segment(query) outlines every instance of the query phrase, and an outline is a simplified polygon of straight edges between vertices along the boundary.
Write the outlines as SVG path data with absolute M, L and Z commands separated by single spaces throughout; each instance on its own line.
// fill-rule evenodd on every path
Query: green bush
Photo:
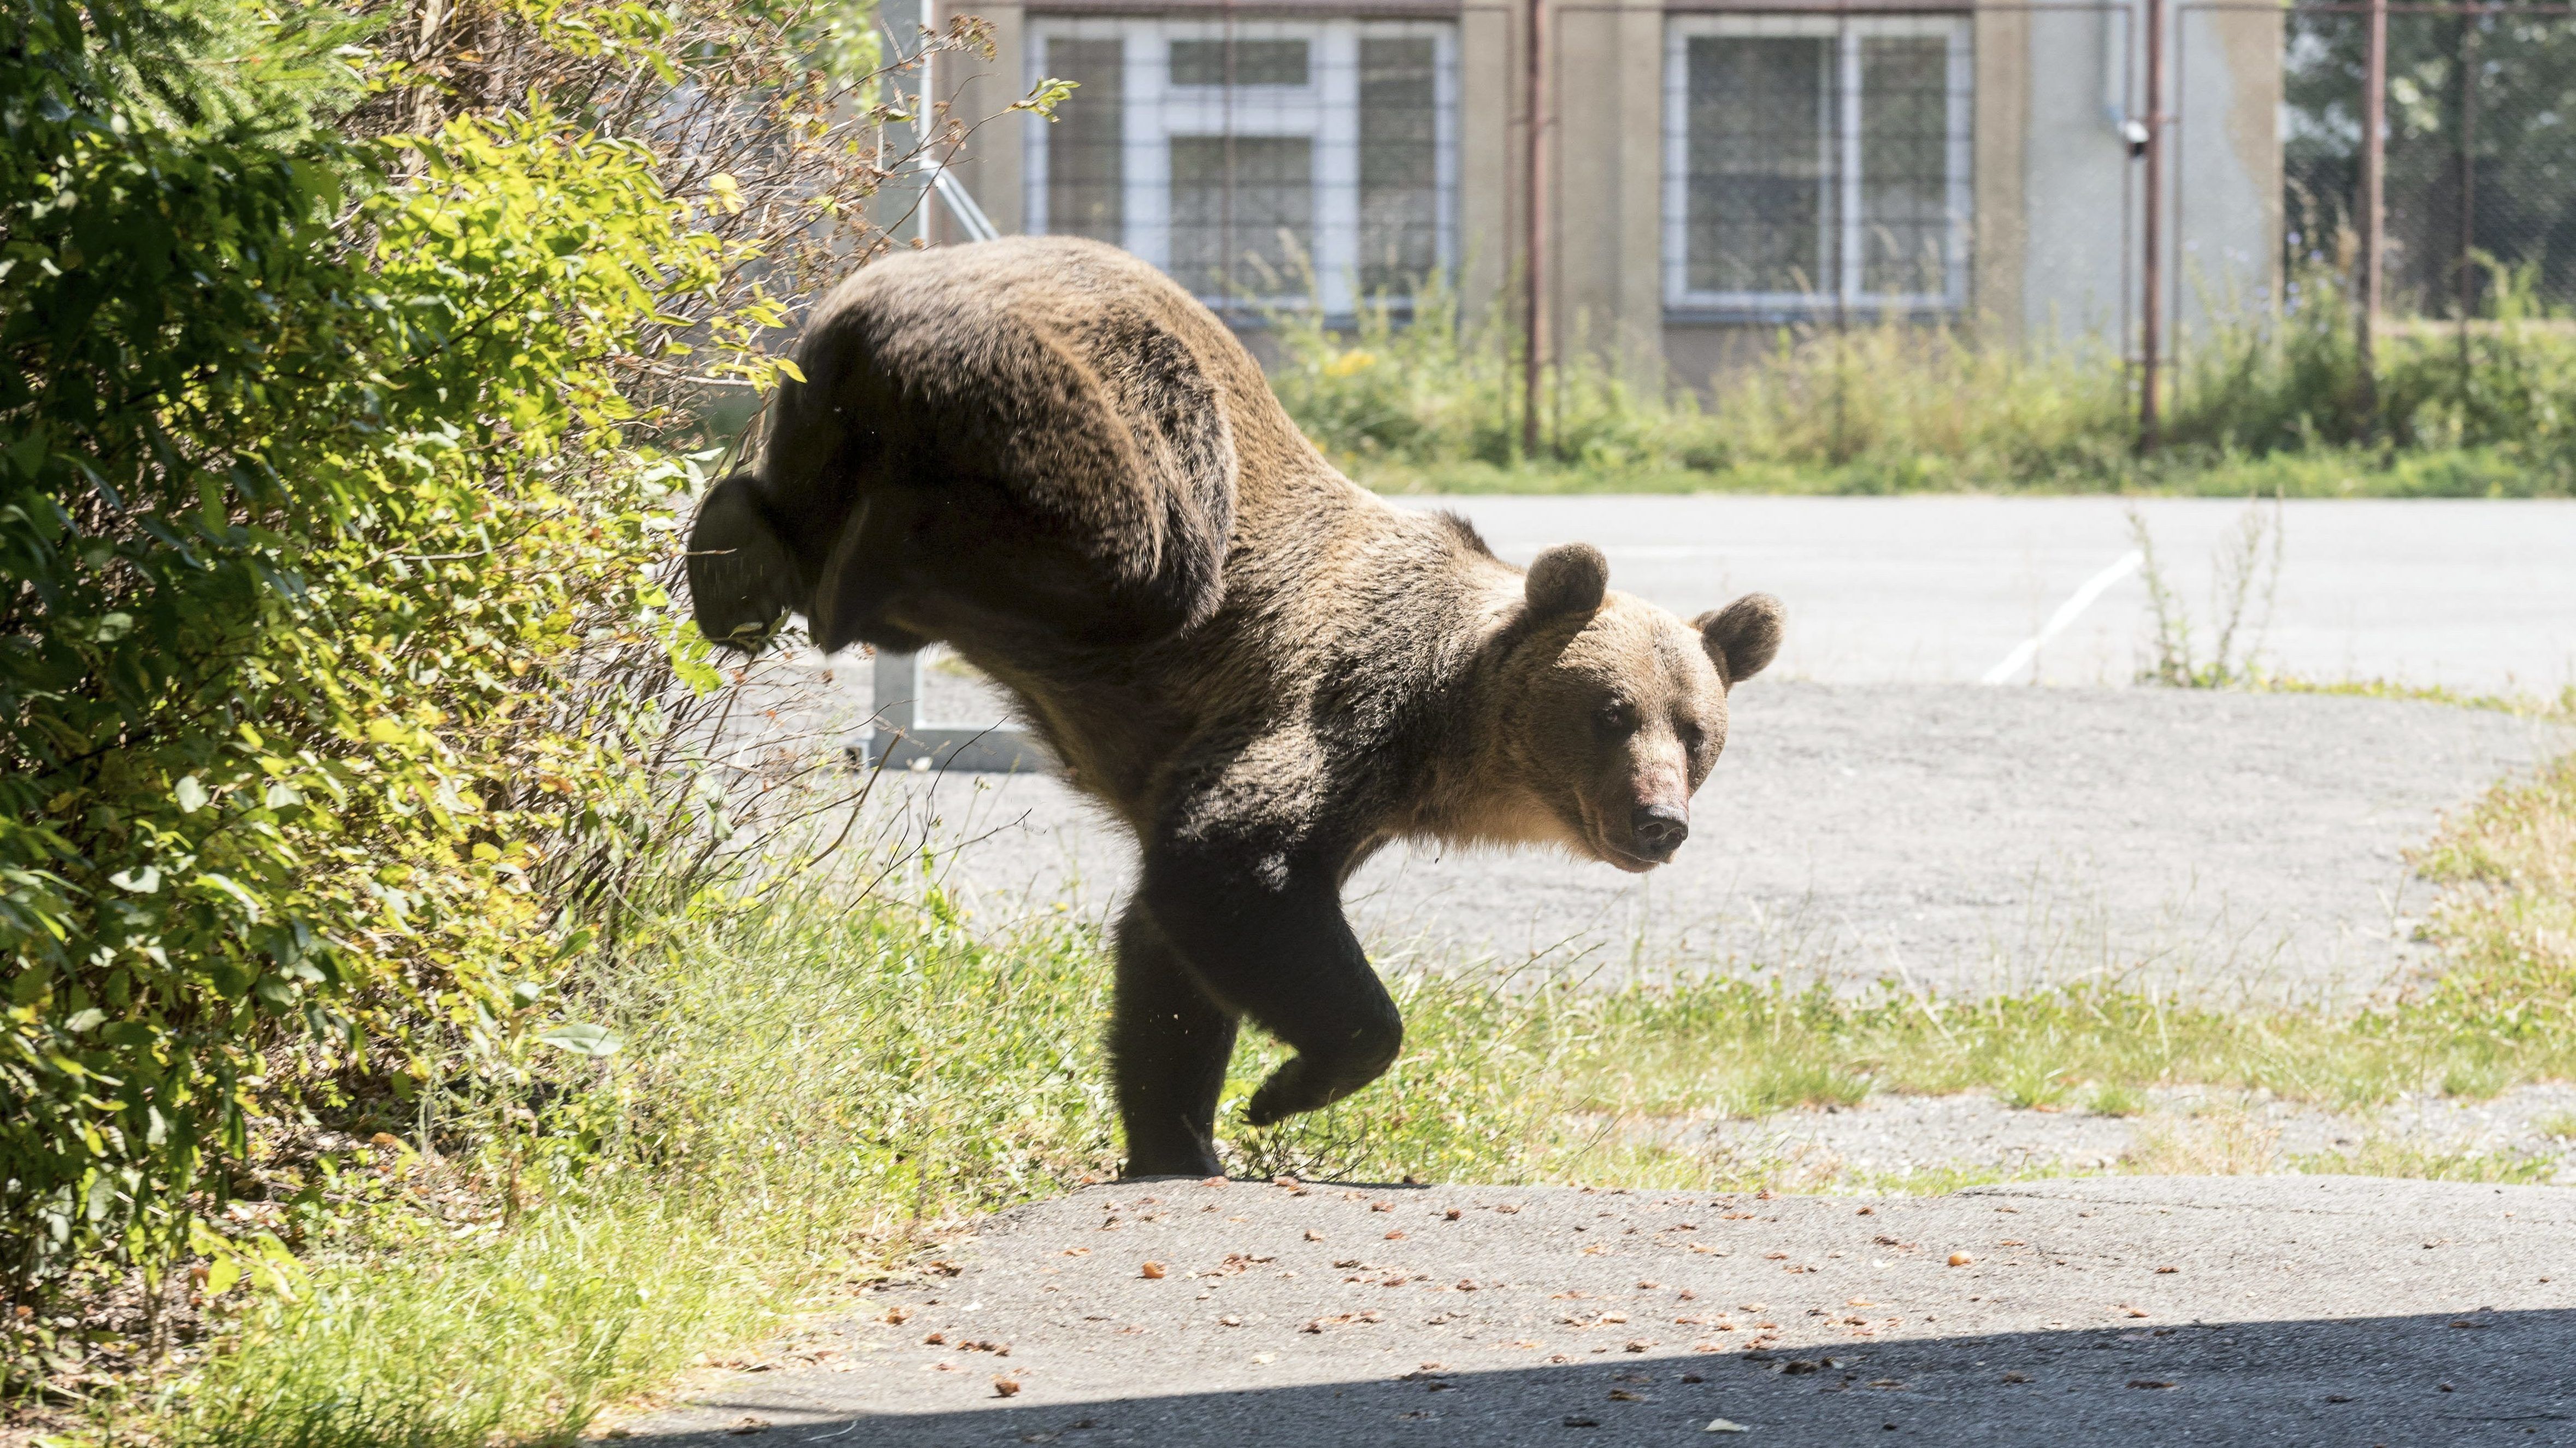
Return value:
M 2028 350 L 1985 345 L 1964 329 L 1867 318 L 1848 329 L 1781 327 L 1759 353 L 1713 379 L 1675 379 L 1670 387 L 1622 374 L 1579 340 L 1541 374 L 1538 453 L 1523 456 L 1520 340 L 1501 317 L 1468 318 L 1455 295 L 1435 279 L 1407 310 L 1381 300 L 1338 329 L 1312 313 L 1276 312 L 1268 319 L 1278 350 L 1272 382 L 1307 435 L 1348 470 L 1380 486 L 1439 490 L 1568 489 L 1843 491 L 2179 488 L 2213 493 L 2563 495 L 2576 488 L 2576 436 L 2565 402 L 2576 382 L 2576 333 L 2535 304 L 2529 279 L 2502 274 L 2490 292 L 2496 317 L 2477 324 L 2465 346 L 2450 324 L 2393 324 L 2381 341 L 2375 407 L 2363 392 L 2357 340 L 2340 281 L 2312 267 L 2277 313 L 2213 302 L 2214 321 L 2187 334 L 2173 367 L 2157 454 L 2139 456 L 2135 376 L 2114 347 L 2086 344 Z
M 723 349 L 777 315 L 756 289 L 721 294 L 746 255 L 665 189 L 656 154 L 528 91 L 513 111 L 455 112 L 420 134 L 368 134 L 388 88 L 361 26 L 325 11 L 211 3 L 174 9 L 23 0 L 0 18 L 0 345 L 0 575 L 0 945 L 9 955 L 7 1039 L 0 1047 L 0 1250 L 11 1297 L 34 1295 L 90 1253 L 165 1261 L 268 1149 L 253 1138 L 311 1124 L 317 1111 L 404 1113 L 402 1101 L 451 1077 L 520 1060 L 561 1023 L 553 990 L 580 941 L 581 907 L 623 855 L 650 844 L 644 771 L 678 667 L 707 677 L 657 580 L 688 463 L 652 450 L 636 369 L 681 353 L 680 330 Z M 504 5 L 476 17 L 489 41 L 510 25 L 650 73 L 655 12 L 615 6 L 581 17 Z

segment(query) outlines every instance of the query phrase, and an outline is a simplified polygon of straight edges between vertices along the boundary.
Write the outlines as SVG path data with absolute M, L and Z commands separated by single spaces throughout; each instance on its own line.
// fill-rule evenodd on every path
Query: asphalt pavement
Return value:
M 990 1218 L 916 1278 L 870 1286 L 850 1312 L 690 1385 L 685 1406 L 614 1428 L 663 1446 L 759 1441 L 921 1448 L 975 1445 L 1672 1445 L 1682 1443 L 2068 1445 L 2510 1445 L 2576 1443 L 2576 1196 L 2563 1189 L 2349 1178 L 2200 1179 L 2135 1177 L 2034 1182 L 1935 1198 L 1774 1198 L 1535 1188 L 1295 1186 L 1164 1181 L 1099 1187 Z
M 2137 546 L 2130 516 L 2143 523 L 2177 610 L 2205 658 L 2229 609 L 2212 594 L 2250 505 L 2232 500 L 1917 496 L 1887 498 L 1705 497 L 1495 497 L 1398 500 L 1467 514 L 1503 557 L 1523 563 L 1556 541 L 1591 540 L 1610 558 L 1611 584 L 1689 615 L 1756 588 L 1784 598 L 1790 623 L 1776 670 L 1783 677 L 1839 682 L 1972 682 L 1989 673 L 2090 581 Z M 2251 509 L 2254 518 L 2277 518 L 2278 567 L 2258 566 L 2234 643 L 2239 654 L 2258 648 L 2268 668 L 2320 681 L 2382 679 L 2476 691 L 2550 694 L 2576 680 L 2576 502 L 2557 500 L 2297 500 Z M 2146 578 L 2123 574 L 2013 677 L 2013 682 L 2098 686 L 2125 685 L 2152 656 Z
M 1864 985 L 1884 977 L 1947 991 L 1988 991 L 2107 976 L 2269 998 L 2348 998 L 2425 959 L 2417 928 L 2432 896 L 2407 856 L 2493 781 L 2576 744 L 2576 732 L 2492 711 L 2383 699 L 2180 690 L 1827 684 L 1760 677 L 1738 688 L 1727 749 L 1692 807 L 1692 835 L 1671 864 L 1640 877 L 1550 851 L 1461 852 L 1396 845 L 1362 870 L 1345 890 L 1352 916 L 1382 965 L 1491 963 L 1628 977 L 1766 968 Z M 894 775 L 879 784 L 875 807 L 956 848 L 946 869 L 989 921 L 1061 904 L 1106 919 L 1133 875 L 1134 844 L 1049 775 Z
M 1981 991 L 2109 974 L 2307 998 L 2349 997 L 2423 959 L 2415 931 L 2430 896 L 2406 855 L 2490 785 L 2576 743 L 2576 733 L 2500 713 L 2401 700 L 2133 687 L 2151 631 L 2142 575 L 2115 567 L 2136 542 L 2131 509 L 2159 550 L 2161 577 L 2206 633 L 2213 569 L 2248 518 L 2276 515 L 2228 501 L 2077 498 L 1504 497 L 1405 501 L 1466 511 L 1507 558 L 1574 537 L 1604 546 L 1617 584 L 1686 614 L 1755 587 L 1785 598 L 1791 622 L 1781 661 L 1737 692 L 1731 737 L 1676 863 L 1642 879 L 1558 856 L 1392 848 L 1351 882 L 1351 912 L 1382 964 L 1479 962 L 1632 975 L 1758 968 Z M 2277 578 L 2266 568 L 2235 647 L 2310 680 L 2393 679 L 2476 690 L 2552 691 L 2576 662 L 2576 503 L 2290 502 L 2268 526 L 2283 543 Z M 1133 844 L 1043 774 L 890 778 L 872 800 L 887 829 L 950 847 L 951 882 L 977 895 L 986 919 L 1063 905 L 1106 919 L 1133 872 Z M 862 734 L 874 697 L 867 660 L 805 658 L 767 667 L 742 756 L 789 748 L 831 751 Z M 950 661 L 923 674 L 922 722 L 988 727 L 1007 713 L 990 686 Z M 2065 625 L 2002 685 L 1978 684 L 2055 617 Z

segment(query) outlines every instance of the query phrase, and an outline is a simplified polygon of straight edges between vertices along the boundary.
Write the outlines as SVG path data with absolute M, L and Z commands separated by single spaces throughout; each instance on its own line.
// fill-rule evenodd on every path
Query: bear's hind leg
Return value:
M 1237 1033 L 1236 1017 L 1207 996 L 1139 902 L 1131 902 L 1118 927 L 1116 992 L 1109 1046 L 1127 1153 L 1127 1177 L 1182 1175 L 1204 1177 L 1222 1174 L 1213 1143 L 1214 1116 Z
M 1332 870 L 1289 863 L 1274 869 L 1234 868 L 1192 850 L 1150 852 L 1138 898 L 1208 992 L 1298 1052 L 1259 1087 L 1246 1107 L 1246 1120 L 1259 1127 L 1326 1106 L 1373 1082 L 1392 1064 L 1402 1046 L 1402 1017 L 1344 917 Z

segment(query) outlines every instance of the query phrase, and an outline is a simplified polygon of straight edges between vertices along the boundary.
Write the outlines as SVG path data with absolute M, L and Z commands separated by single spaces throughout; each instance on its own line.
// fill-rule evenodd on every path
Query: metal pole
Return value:
M 1539 446 L 1539 404 L 1541 385 L 1541 335 L 1543 322 L 1544 214 L 1544 0 L 1528 0 L 1526 47 L 1525 225 L 1525 312 L 1522 449 L 1524 457 L 1535 457 Z
M 2162 259 L 2165 31 L 2165 0 L 2145 0 L 2145 125 L 2143 223 L 2140 431 L 2139 451 L 2152 452 L 2158 447 L 2160 423 L 2159 371 L 2162 324 Z
M 2357 340 L 2362 428 L 2365 438 L 2375 432 L 2377 411 L 2375 365 L 2376 325 L 2383 301 L 2383 266 L 2385 239 L 2384 180 L 2384 138 L 2386 107 L 2386 26 L 2389 0 L 2369 0 L 2366 20 L 2359 211 L 2361 249 L 2357 325 Z
M 2463 15 L 2460 54 L 2461 77 L 2460 208 L 2458 278 L 2459 346 L 2464 388 L 2471 361 L 2471 321 L 2477 299 L 2474 255 L 2476 192 L 2475 159 L 2479 49 L 2478 15 Z

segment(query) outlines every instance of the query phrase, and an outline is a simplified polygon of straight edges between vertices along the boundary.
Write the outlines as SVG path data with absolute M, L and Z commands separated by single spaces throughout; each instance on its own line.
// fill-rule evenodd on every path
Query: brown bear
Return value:
M 1111 1053 L 1130 1176 L 1215 1174 L 1214 1116 L 1239 1020 L 1247 1016 L 1297 1053 L 1254 1092 L 1244 1115 L 1256 1126 L 1328 1105 L 1377 1078 L 1398 1054 L 1402 1022 L 1342 913 L 1340 890 L 1353 871 L 1391 840 L 1553 845 L 1638 873 L 1669 859 L 1688 833 L 1688 805 L 1726 741 L 1729 688 L 1770 662 L 1781 638 L 1781 606 L 1754 594 L 1691 621 L 1607 588 L 1604 556 L 1583 543 L 1549 548 L 1525 573 L 1498 560 L 1462 518 L 1395 508 L 1341 476 L 1293 426 L 1246 349 L 1215 316 L 1160 272 L 1109 246 L 1071 238 L 1019 238 L 901 255 L 864 268 L 819 304 L 794 354 L 805 381 L 780 388 L 757 462 L 710 490 L 691 535 L 688 582 L 706 636 L 755 650 L 786 613 L 802 614 L 823 649 L 944 642 L 1003 685 L 1082 790 L 1115 812 L 1141 844 L 1140 881 L 1118 924 Z

